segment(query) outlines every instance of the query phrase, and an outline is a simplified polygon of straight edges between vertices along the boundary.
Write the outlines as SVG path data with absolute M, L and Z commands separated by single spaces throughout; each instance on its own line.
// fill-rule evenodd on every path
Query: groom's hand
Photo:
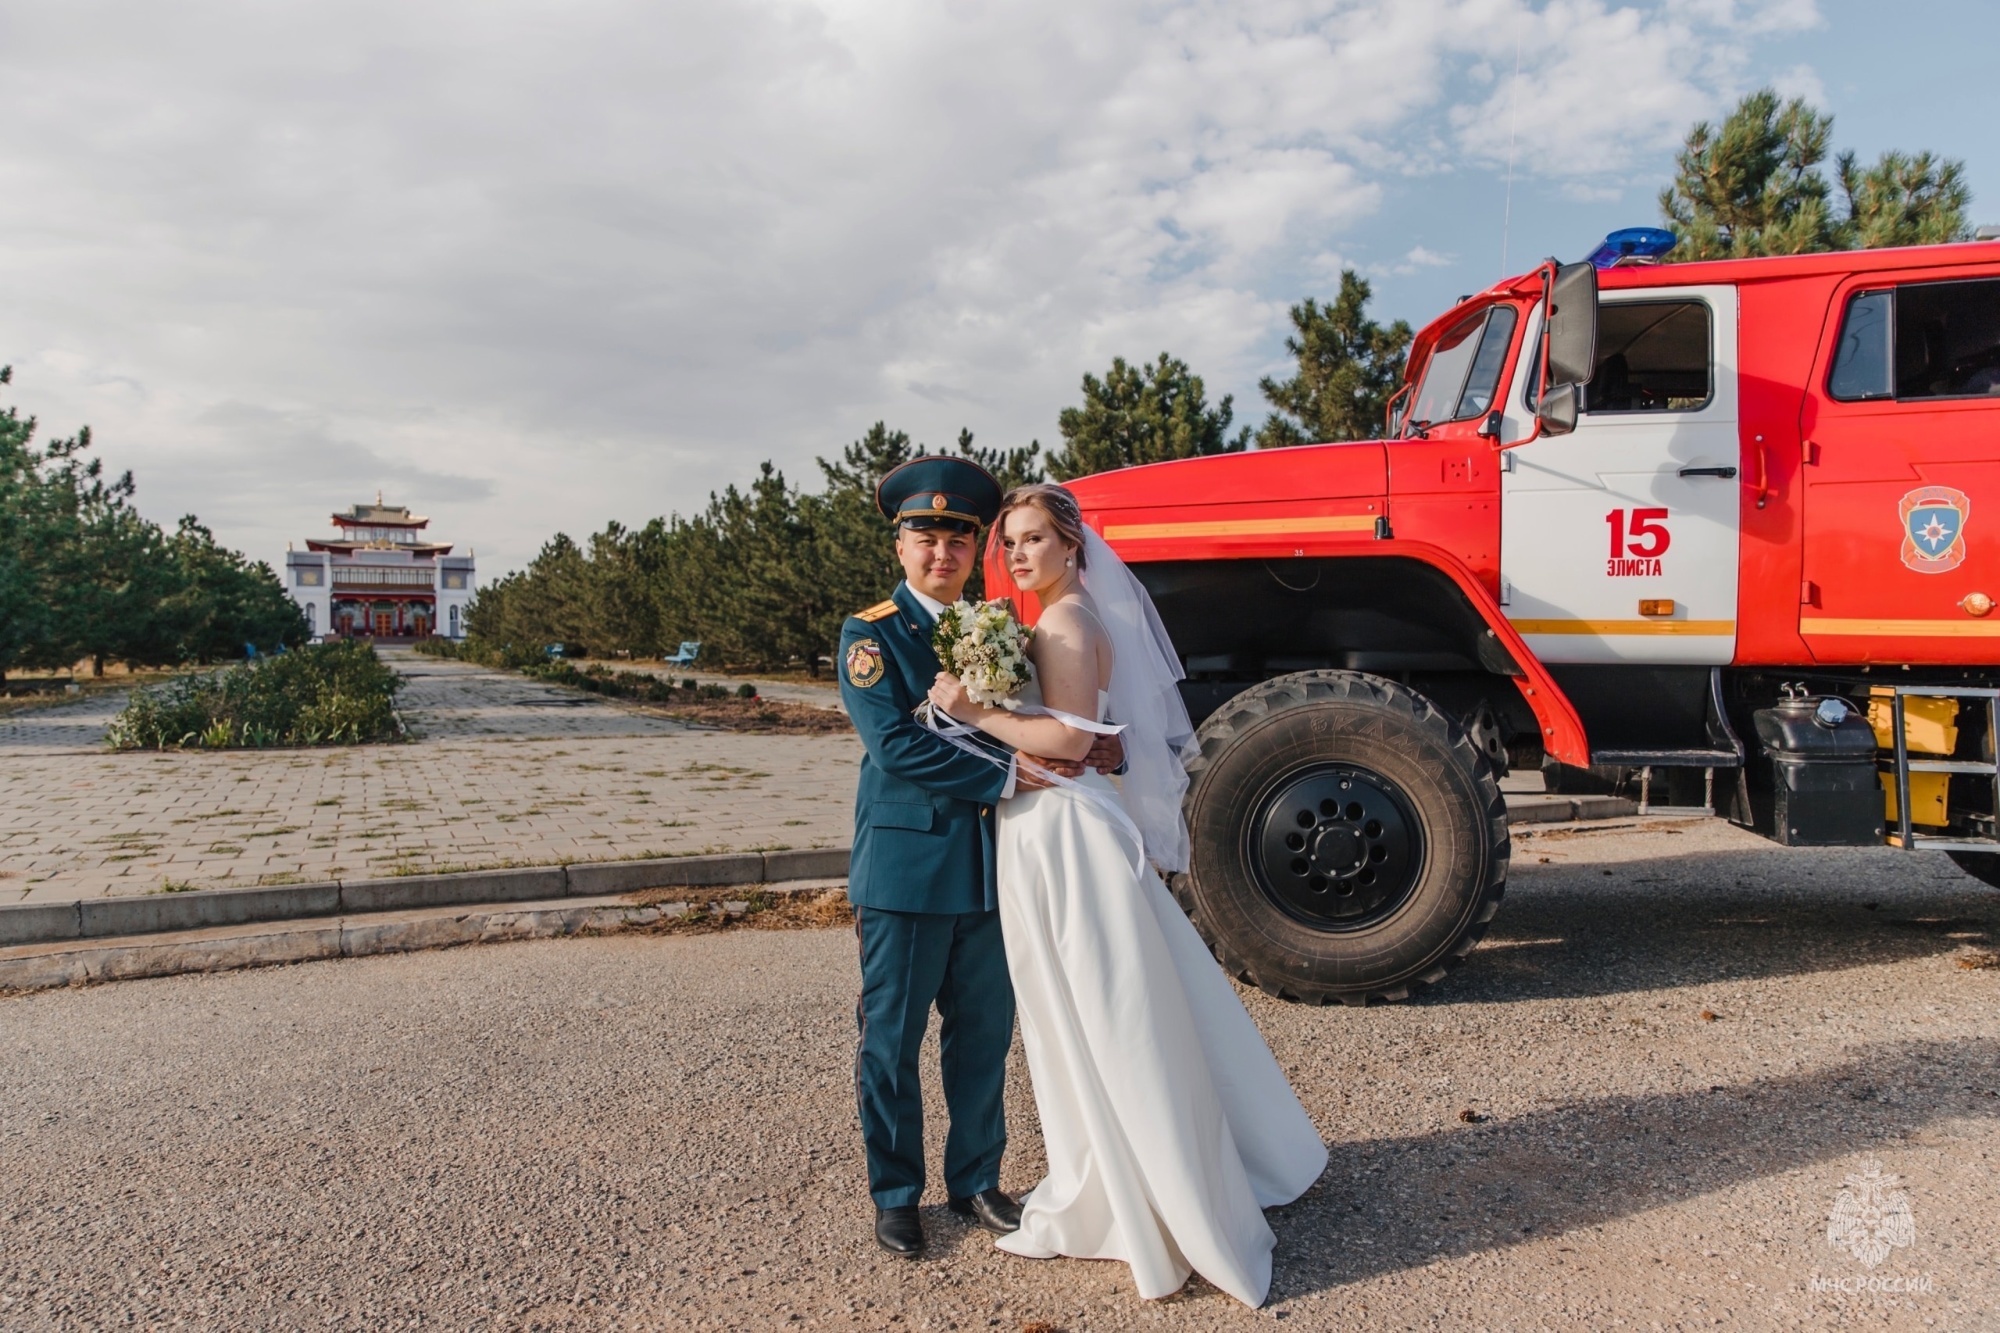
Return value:
M 1123 767 L 1125 763 L 1125 754 L 1121 736 L 1115 735 L 1098 735 L 1083 762 L 1100 773 L 1107 774 Z
M 1050 773 L 1073 780 L 1083 774 L 1084 764 L 1073 761 L 1047 758 L 1020 753 L 1016 757 L 1016 791 L 1044 789 L 1055 785 Z

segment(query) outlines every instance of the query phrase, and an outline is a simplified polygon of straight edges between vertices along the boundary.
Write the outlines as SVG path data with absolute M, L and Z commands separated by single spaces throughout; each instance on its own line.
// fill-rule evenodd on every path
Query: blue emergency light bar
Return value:
M 1658 262 L 1676 246 L 1678 239 L 1674 232 L 1652 227 L 1634 227 L 1613 231 L 1587 258 L 1587 262 L 1600 269 L 1626 264 Z

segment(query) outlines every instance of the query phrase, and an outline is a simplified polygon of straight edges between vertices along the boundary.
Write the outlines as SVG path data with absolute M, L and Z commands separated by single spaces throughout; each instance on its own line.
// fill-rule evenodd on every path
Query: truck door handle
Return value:
M 1738 468 L 1731 466 L 1717 466 L 1715 467 L 1693 467 L 1683 468 L 1678 471 L 1679 477 L 1692 477 L 1701 476 L 1734 479 L 1738 474 Z

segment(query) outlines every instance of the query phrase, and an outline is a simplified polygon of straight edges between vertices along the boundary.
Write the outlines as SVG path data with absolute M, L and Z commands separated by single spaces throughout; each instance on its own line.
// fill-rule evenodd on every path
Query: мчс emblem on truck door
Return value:
M 1964 529 L 1969 516 L 1970 500 L 1964 493 L 1948 487 L 1926 486 L 1906 493 L 1898 505 L 1903 524 L 1902 561 L 1908 568 L 1923 574 L 1943 573 L 1956 568 L 1965 561 Z

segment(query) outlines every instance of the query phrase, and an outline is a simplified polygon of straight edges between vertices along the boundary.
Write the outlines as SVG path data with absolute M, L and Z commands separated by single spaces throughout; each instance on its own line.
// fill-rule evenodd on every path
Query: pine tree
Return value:
M 1832 248 L 1834 234 L 1827 182 L 1817 168 L 1826 156 L 1833 118 L 1819 114 L 1799 97 L 1783 104 L 1770 88 L 1747 95 L 1718 128 L 1698 121 L 1678 156 L 1674 183 L 1659 196 L 1662 212 L 1681 238 L 1672 256 L 1677 261 L 1801 253 Z
M 1042 446 L 1039 440 L 1031 440 L 1028 445 L 1007 449 L 979 446 L 974 443 L 974 434 L 968 429 L 961 429 L 957 444 L 958 455 L 978 464 L 995 477 L 1004 493 L 1022 486 L 1040 483 L 1047 479 L 1041 455 Z
M 902 575 L 893 551 L 894 530 L 876 507 L 875 496 L 880 479 L 893 469 L 928 452 L 904 432 L 877 421 L 862 438 L 845 447 L 839 462 L 818 459 L 826 483 L 814 532 L 813 563 L 829 601 L 827 613 L 816 625 L 817 654 L 830 656 L 837 650 L 840 628 L 847 616 L 888 596 Z
M 22 419 L 12 406 L 0 408 L 0 679 L 11 669 L 31 664 L 51 630 L 55 591 L 47 561 L 50 535 L 45 493 L 41 483 L 39 452 L 32 444 L 36 423 L 33 418 Z M 0 385 L 11 384 L 12 367 L 0 367 Z
M 175 587 L 160 606 L 160 636 L 171 661 L 211 662 L 240 655 L 246 643 L 267 652 L 279 646 L 298 646 L 310 636 L 303 614 L 266 562 L 249 562 L 243 555 L 218 545 L 211 531 L 190 514 L 181 518 L 176 532 L 167 537 L 165 549 Z
M 493 623 L 482 626 L 482 632 L 501 642 L 538 653 L 548 644 L 561 643 L 589 650 L 601 646 L 590 641 L 598 608 L 596 579 L 584 552 L 569 535 L 559 532 L 546 541 L 529 566 L 503 591 L 497 591 L 487 614 Z
M 1400 381 L 1403 360 L 1413 333 L 1407 323 L 1399 320 L 1386 327 L 1367 317 L 1366 306 L 1372 295 L 1371 286 L 1351 269 L 1342 269 L 1338 297 L 1323 307 L 1312 297 L 1290 309 L 1295 335 L 1286 337 L 1286 349 L 1297 359 L 1298 373 L 1288 380 L 1261 379 L 1260 390 L 1276 410 L 1256 432 L 1258 448 L 1378 438 L 1382 432 L 1386 408 Z
M 173 572 L 159 528 L 141 517 L 132 504 L 137 485 L 130 470 L 107 480 L 102 459 L 91 455 L 92 432 L 85 426 L 74 436 L 49 442 L 42 454 L 42 478 L 49 524 L 44 533 L 49 569 L 61 595 L 60 610 L 35 651 L 33 664 L 58 669 L 89 657 L 94 675 L 101 675 L 107 659 L 150 664 L 174 660 L 175 642 L 159 609 L 174 590 Z
M 1963 163 L 1934 157 L 1927 152 L 1910 155 L 1892 151 L 1885 153 L 1873 168 L 1860 169 L 1852 152 L 1842 153 L 1837 162 L 1837 175 L 1846 206 L 1846 216 L 1836 230 L 1840 248 L 1871 248 L 1942 243 L 1964 239 L 1970 192 L 1963 179 Z
M 1059 481 L 1145 463 L 1239 451 L 1247 446 L 1250 434 L 1247 426 L 1232 438 L 1233 398 L 1226 395 L 1213 409 L 1206 403 L 1204 382 L 1183 362 L 1163 351 L 1154 363 L 1131 366 L 1118 357 L 1102 381 L 1087 372 L 1082 380 L 1083 406 L 1062 409 L 1058 422 L 1065 448 L 1049 457 L 1048 470 Z
M 1769 88 L 1747 95 L 1718 127 L 1702 121 L 1694 125 L 1678 157 L 1674 183 L 1660 194 L 1661 213 L 1680 238 L 1670 257 L 1677 262 L 1953 241 L 1966 236 L 1965 210 L 1969 200 L 1961 163 L 1920 154 L 1885 153 L 1874 167 L 1861 169 L 1850 152 L 1836 160 L 1845 214 L 1835 215 L 1828 182 L 1818 167 L 1826 160 L 1833 120 L 1798 98 L 1784 102 Z
M 717 633 L 736 659 L 776 664 L 811 660 L 822 648 L 818 635 L 833 612 L 829 593 L 818 576 L 812 519 L 818 517 L 818 507 L 802 508 L 797 495 L 774 465 L 766 460 L 747 492 L 731 487 L 711 506 L 710 516 L 728 545 L 730 578 L 716 588 Z
M 305 641 L 306 622 L 269 567 L 220 547 L 192 515 L 171 538 L 136 510 L 133 474 L 107 477 L 88 428 L 38 449 L 32 445 L 36 422 L 0 408 L 0 673 L 15 667 L 66 668 L 87 657 L 98 675 L 110 660 L 143 667 L 240 655 L 246 642 L 268 648 Z M 0 367 L 0 385 L 11 382 L 11 371 Z

